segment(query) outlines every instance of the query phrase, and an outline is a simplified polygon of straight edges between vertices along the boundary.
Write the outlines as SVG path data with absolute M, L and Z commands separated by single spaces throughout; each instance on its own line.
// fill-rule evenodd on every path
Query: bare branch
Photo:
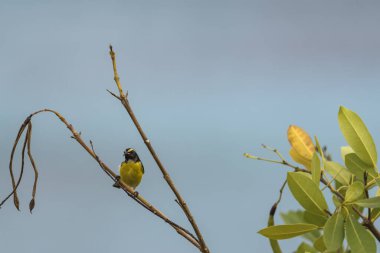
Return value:
M 119 182 L 120 186 L 123 191 L 130 197 L 146 209 L 170 225 L 176 232 L 182 236 L 199 249 L 200 249 L 200 244 L 196 237 L 189 232 L 189 231 L 172 221 L 165 215 L 146 200 L 145 200 L 141 194 L 136 194 L 133 188 L 130 187 L 121 181 Z M 77 132 L 74 128 L 62 115 L 55 111 L 50 109 L 45 109 L 34 112 L 30 115 L 25 122 L 30 123 L 31 119 L 33 116 L 43 112 L 48 112 L 52 113 L 59 118 L 61 122 L 65 125 L 73 135 L 72 136 L 98 163 L 102 170 L 115 182 L 117 181 L 116 177 L 117 175 L 101 160 L 99 156 L 95 153 L 92 141 L 90 141 L 91 147 L 87 146 L 81 137 L 80 133 Z M 30 204 L 30 209 L 33 209 L 34 205 L 34 198 L 36 190 L 37 182 L 37 178 L 38 172 L 33 159 L 31 155 L 30 149 L 31 131 L 31 124 L 28 128 L 28 132 L 24 143 L 23 154 L 23 158 L 24 156 L 25 147 L 28 140 L 28 150 L 29 158 L 31 159 L 32 165 L 35 170 L 35 183 L 32 195 L 33 197 Z M 12 152 L 11 157 L 10 168 L 12 168 L 13 156 L 19 139 L 26 125 L 25 123 L 24 123 L 20 129 L 19 133 L 16 138 L 15 145 Z M 21 180 L 22 174 L 21 174 L 17 183 L 14 183 L 13 191 L 9 196 L 0 203 L 0 206 L 4 204 L 11 195 L 15 196 L 17 188 Z M 24 158 L 22 161 L 22 173 L 23 171 Z M 14 179 L 13 175 L 12 177 L 13 181 Z
M 9 167 L 12 183 L 13 189 L 11 193 L 0 203 L 0 207 L 13 195 L 14 204 L 18 211 L 19 209 L 19 200 L 17 194 L 17 189 L 22 179 L 24 170 L 24 165 L 25 149 L 28 141 L 28 137 L 30 133 L 30 127 L 31 129 L 30 120 L 31 117 L 28 117 L 24 122 L 20 128 L 15 141 L 12 149 Z M 25 139 L 23 144 L 22 153 L 22 158 L 20 174 L 16 184 L 16 182 L 14 177 L 13 168 L 13 160 L 15 151 L 21 136 L 27 125 L 28 127 L 27 132 L 25 136 Z
M 28 142 L 27 146 L 28 152 L 28 156 L 32 166 L 34 173 L 34 181 L 32 193 L 32 198 L 29 204 L 29 209 L 31 213 L 34 208 L 35 204 L 35 197 L 37 188 L 38 178 L 38 170 L 32 155 L 31 152 L 31 146 L 32 128 L 32 122 L 30 121 L 28 131 Z
M 170 188 L 174 194 L 187 218 L 193 228 L 196 235 L 198 239 L 200 244 L 200 248 L 201 252 L 206 253 L 210 252 L 205 242 L 196 222 L 191 213 L 186 203 L 175 186 L 169 175 L 152 146 L 150 141 L 143 130 L 136 117 L 131 107 L 127 96 L 123 92 L 119 76 L 117 71 L 116 60 L 116 56 L 113 50 L 112 46 L 110 46 L 110 54 L 112 62 L 114 74 L 114 79 L 117 87 L 119 91 L 119 95 L 120 101 L 128 113 L 145 144 L 155 161 L 157 165 L 161 171 L 163 176 Z

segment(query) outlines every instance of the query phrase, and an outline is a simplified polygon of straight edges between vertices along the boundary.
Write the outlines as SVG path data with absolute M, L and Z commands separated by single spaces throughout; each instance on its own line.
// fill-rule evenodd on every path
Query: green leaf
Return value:
M 373 222 L 377 220 L 380 216 L 380 208 L 373 208 L 375 209 L 371 209 L 371 221 Z
M 318 251 L 308 244 L 303 242 L 299 245 L 299 246 L 296 251 L 296 253 L 317 253 Z
M 371 208 L 380 208 L 380 196 L 376 196 L 376 197 L 369 198 L 367 199 L 363 199 L 357 200 L 351 203 L 358 205 L 359 206 Z
M 323 235 L 325 245 L 327 249 L 331 251 L 335 251 L 339 249 L 342 245 L 344 238 L 344 219 L 343 215 L 339 212 L 337 212 L 331 216 L 327 221 L 324 227 L 324 237 Z
M 326 250 L 326 246 L 324 242 L 323 236 L 322 236 L 317 239 L 315 241 L 313 245 L 315 249 L 316 249 L 320 252 L 324 252 Z
M 319 186 L 321 174 L 321 163 L 319 158 L 317 152 L 314 152 L 311 163 L 311 167 L 312 179 L 316 184 L 318 186 Z
M 305 211 L 297 210 L 298 211 L 291 210 L 286 213 L 280 213 L 280 215 L 285 224 L 307 223 L 318 225 L 313 222 L 309 222 L 306 218 L 306 216 L 307 216 Z M 319 230 L 316 230 L 309 233 L 304 234 L 303 237 L 312 242 L 317 238 L 321 235 L 320 234 Z M 325 219 L 327 220 L 326 216 Z
M 354 153 L 351 153 L 345 156 L 345 164 L 348 170 L 356 176 L 359 180 L 363 181 L 364 173 L 366 170 L 368 173 L 368 179 L 370 180 L 374 179 L 377 175 L 377 173 L 374 168 L 373 168 L 365 163 Z
M 327 220 L 327 217 L 325 216 L 320 215 L 312 213 L 308 211 L 305 211 L 304 214 L 304 221 L 310 224 L 312 224 L 316 225 L 320 227 L 323 227 L 325 224 Z
M 336 208 L 340 207 L 341 205 L 341 199 L 339 198 L 335 195 L 333 195 L 332 198 L 334 204 Z
M 343 195 L 344 196 L 345 196 L 348 188 L 348 186 L 342 186 L 338 188 L 337 191 Z
M 376 253 L 376 244 L 375 240 L 369 232 L 355 219 L 350 215 L 349 215 L 347 220 L 346 223 L 346 236 L 348 244 L 350 247 L 352 252 L 357 253 Z
M 378 217 L 380 217 L 380 208 L 374 208 L 372 209 L 371 210 L 371 220 L 373 223 L 376 219 L 377 220 Z M 376 196 L 380 196 L 380 188 L 378 188 L 378 190 L 376 192 Z
M 277 240 L 269 239 L 269 240 L 273 253 L 282 253 L 282 251 L 279 244 Z M 268 223 L 267 222 L 268 227 L 274 225 L 274 215 L 273 217 L 274 213 L 272 216 L 272 212 L 269 216 Z
M 351 206 L 344 206 L 345 212 L 344 210 L 345 220 L 347 216 L 347 214 L 352 216 L 353 217 L 357 220 L 361 217 L 360 216 L 357 212 L 358 210 L 361 214 L 362 213 L 364 209 L 363 207 L 350 205 Z M 355 208 L 356 210 L 353 209 Z M 347 212 L 348 210 L 348 214 Z
M 377 161 L 377 154 L 376 147 L 374 143 L 373 139 L 367 128 L 361 118 L 354 112 L 342 106 L 341 106 L 339 110 L 338 117 L 339 125 L 342 132 L 347 142 L 352 148 L 362 161 L 369 165 L 376 167 Z
M 299 224 L 285 225 L 279 225 L 267 227 L 257 232 L 260 234 L 268 238 L 276 240 L 289 239 L 315 230 L 319 227 L 312 224 L 308 224 L 300 223 Z
M 325 158 L 324 157 L 323 149 L 322 148 L 317 137 L 318 136 L 313 137 L 315 138 L 316 146 L 319 154 L 321 155 L 322 161 L 323 162 Z
M 342 146 L 341 149 L 341 157 L 343 162 L 345 163 L 345 159 L 348 154 L 353 153 L 354 153 L 353 149 L 349 146 Z
M 303 223 L 304 219 L 303 220 L 304 215 L 304 211 L 299 210 L 295 211 L 291 210 L 286 213 L 280 213 L 280 215 L 285 224 L 290 224 L 299 223 Z
M 325 216 L 327 215 L 325 211 L 328 207 L 325 199 L 322 192 L 316 184 L 308 177 L 296 172 L 288 172 L 287 177 L 288 185 L 290 190 L 295 198 L 300 204 L 303 207 L 307 210 L 313 213 L 320 214 Z
M 360 198 L 363 194 L 365 189 L 364 184 L 359 181 L 355 181 L 354 183 L 349 186 L 346 192 L 345 197 L 345 202 L 352 202 Z
M 338 163 L 331 161 L 326 161 L 325 164 L 325 170 L 337 181 L 343 185 L 349 185 L 351 180 L 351 178 L 353 175 L 344 167 Z
M 335 185 L 335 189 L 337 189 L 343 186 L 345 186 L 338 181 L 334 179 L 336 178 L 333 178 L 334 180 Z M 326 174 L 328 174 L 327 171 Z

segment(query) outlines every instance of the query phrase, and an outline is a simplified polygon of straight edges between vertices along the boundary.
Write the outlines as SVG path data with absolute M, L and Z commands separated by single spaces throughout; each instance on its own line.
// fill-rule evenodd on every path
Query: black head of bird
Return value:
M 135 150 L 131 148 L 127 148 L 124 152 L 125 161 L 131 160 L 136 161 L 140 160 L 139 159 L 137 154 Z

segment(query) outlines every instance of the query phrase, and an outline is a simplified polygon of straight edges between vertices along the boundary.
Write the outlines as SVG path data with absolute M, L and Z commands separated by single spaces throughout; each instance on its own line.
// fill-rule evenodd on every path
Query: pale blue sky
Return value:
M 328 145 L 334 157 L 340 160 L 339 149 L 345 143 L 337 124 L 338 105 L 344 105 L 360 114 L 372 133 L 376 143 L 380 143 L 378 107 L 380 109 L 380 32 L 380 2 L 375 1 L 70 1 L 1 1 L 0 6 L 0 188 L 0 199 L 10 190 L 8 160 L 13 140 L 22 121 L 32 111 L 47 107 L 58 110 L 82 133 L 85 140 L 92 139 L 99 154 L 105 162 L 116 169 L 125 147 L 135 147 L 145 165 L 146 174 L 138 191 L 168 215 L 182 224 L 188 225 L 122 106 L 105 91 L 115 89 L 107 46 L 112 43 L 117 53 L 121 80 L 140 121 L 195 216 L 212 252 L 270 252 L 268 241 L 255 232 L 265 226 L 269 209 L 277 197 L 277 192 L 286 174 L 287 169 L 243 158 L 242 153 L 248 152 L 264 156 L 272 156 L 260 148 L 261 143 L 275 146 L 287 155 L 286 131 L 289 124 L 299 125 Z M 0 234 L 3 252 L 94 252 L 198 252 L 166 225 L 116 190 L 94 162 L 70 137 L 68 130 L 49 114 L 34 118 L 33 146 L 35 158 L 40 169 L 40 181 L 34 214 L 30 215 L 26 208 L 30 198 L 32 175 L 29 165 L 20 192 L 22 212 L 17 212 L 10 202 L 0 212 Z M 299 207 L 286 190 L 281 210 Z M 296 248 L 297 239 L 282 243 L 284 252 L 290 252 Z

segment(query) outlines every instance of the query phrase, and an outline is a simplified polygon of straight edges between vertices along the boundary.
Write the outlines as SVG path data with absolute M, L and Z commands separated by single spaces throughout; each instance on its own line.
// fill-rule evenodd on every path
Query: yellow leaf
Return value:
M 288 140 L 290 144 L 295 150 L 298 154 L 306 159 L 311 161 L 312 158 L 315 151 L 315 147 L 310 136 L 303 129 L 299 127 L 294 125 L 290 125 L 288 129 Z
M 311 160 L 309 160 L 305 158 L 299 154 L 297 152 L 294 148 L 291 148 L 289 154 L 294 161 L 305 166 L 306 168 L 310 170 L 311 168 Z

